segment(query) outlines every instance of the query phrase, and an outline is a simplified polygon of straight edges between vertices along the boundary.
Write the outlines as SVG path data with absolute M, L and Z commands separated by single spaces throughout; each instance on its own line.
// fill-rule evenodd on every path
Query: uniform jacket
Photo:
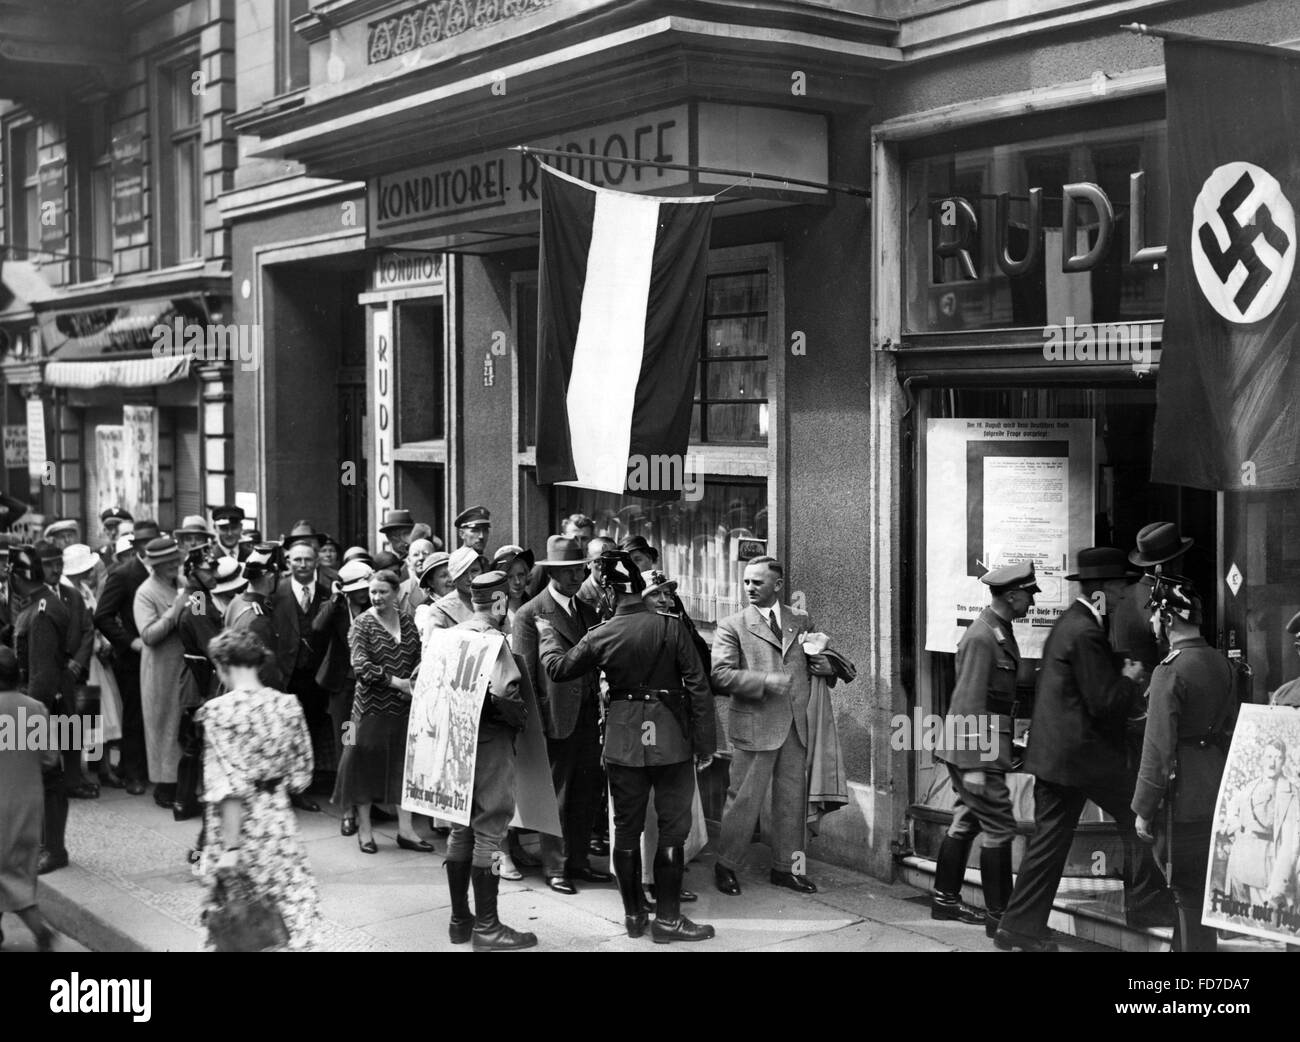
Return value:
M 275 627 L 278 639 L 277 656 L 280 672 L 287 679 L 297 671 L 308 671 L 314 676 L 327 652 L 330 635 L 330 617 L 333 613 L 330 589 L 317 579 L 312 584 L 312 598 L 309 612 L 304 613 L 290 577 L 283 574 L 271 599 Z
M 1237 705 L 1234 691 L 1232 670 L 1227 660 L 1201 637 L 1174 642 L 1173 650 L 1153 671 L 1148 692 L 1148 712 L 1140 769 L 1131 809 L 1138 815 L 1153 821 L 1166 792 L 1170 771 L 1177 760 L 1177 772 L 1172 810 L 1175 821 L 1208 821 L 1213 819 L 1219 787 L 1227 755 L 1219 747 L 1200 748 L 1186 739 L 1215 732 L 1226 733 L 1231 729 Z
M 1269 899 L 1280 895 L 1293 896 L 1295 868 L 1300 848 L 1300 794 L 1285 777 L 1274 779 L 1262 777 L 1242 786 L 1228 806 L 1225 824 L 1233 836 L 1226 875 L 1229 888 L 1254 887 L 1264 890 Z
M 1129 777 L 1125 743 L 1125 722 L 1132 705 L 1139 697 L 1138 687 L 1119 672 L 1106 634 L 1089 607 L 1077 600 L 1055 621 L 1044 648 L 1028 742 L 1025 771 L 1057 785 L 1081 787 L 1094 784 L 1113 784 Z
M 220 686 L 215 669 L 207 655 L 208 642 L 221 631 L 223 626 L 222 617 L 210 593 L 206 590 L 190 586 L 188 599 L 178 618 L 177 629 L 182 645 L 186 666 L 193 679 L 200 703 L 217 694 Z
M 56 588 L 59 596 L 69 613 L 68 654 L 71 661 L 77 662 L 81 670 L 80 675 L 83 683 L 88 676 L 90 659 L 93 652 L 95 633 L 93 617 L 80 591 L 69 584 L 60 581 Z
M 553 681 L 543 668 L 539 656 L 538 618 L 550 624 L 561 650 L 566 652 L 580 641 L 589 629 L 599 623 L 596 614 L 589 606 L 575 597 L 570 602 L 577 618 L 570 617 L 553 597 L 549 586 L 516 612 L 512 633 L 512 647 L 525 665 L 537 696 L 546 737 L 559 740 L 568 738 L 574 731 L 583 699 L 596 697 L 598 690 L 598 674 L 595 670 L 566 681 Z
M 109 639 L 114 649 L 114 668 L 139 669 L 139 652 L 131 650 L 131 642 L 139 636 L 134 619 L 134 605 L 135 593 L 149 574 L 143 563 L 134 555 L 125 562 L 117 565 L 109 571 L 93 616 L 95 626 Z
M 563 639 L 545 620 L 538 626 L 543 667 L 553 681 L 573 680 L 599 668 L 604 669 L 612 692 L 606 719 L 605 759 L 608 763 L 638 767 L 668 765 L 715 753 L 714 711 L 708 682 L 684 624 L 674 616 L 650 612 L 641 602 L 620 603 L 612 620 L 590 629 L 577 644 L 565 651 Z M 657 699 L 630 701 L 613 697 L 615 690 L 638 687 L 685 690 L 690 704 L 691 734 L 685 736 L 670 709 Z
M 282 674 L 277 653 L 280 644 L 275 625 L 272 607 L 267 597 L 246 590 L 232 599 L 225 615 L 226 626 L 233 630 L 250 629 L 271 653 L 259 670 L 259 678 L 264 685 L 283 692 L 288 678 Z
M 715 692 L 731 697 L 728 732 L 734 747 L 752 752 L 779 749 L 787 736 L 792 719 L 798 736 L 806 748 L 808 743 L 807 714 L 810 690 L 808 664 L 801 643 L 801 634 L 814 628 L 808 615 L 787 605 L 781 605 L 782 641 L 778 642 L 764 617 L 753 605 L 718 622 L 712 648 L 712 681 Z M 771 674 L 787 674 L 792 678 L 789 694 L 774 694 L 767 681 Z
M 1270 704 L 1300 708 L 1300 677 L 1282 685 L 1274 692 L 1270 700 Z
M 935 757 L 963 770 L 991 770 L 1005 772 L 1011 770 L 1014 730 L 1013 704 L 1016 698 L 1016 679 L 1021 657 L 1011 625 L 1003 620 L 990 607 L 986 607 L 963 635 L 957 649 L 955 684 L 944 728 L 944 741 L 951 735 L 953 748 L 936 750 Z
M 53 713 L 56 709 L 56 700 L 71 693 L 71 678 L 66 669 L 68 639 L 71 623 L 68 611 L 61 600 L 48 588 L 35 595 L 15 620 L 15 650 L 21 679 L 25 682 L 27 694 Z
M 453 589 L 432 603 L 430 617 L 434 628 L 451 628 L 469 619 L 473 613 L 472 607 L 466 604 L 457 590 Z

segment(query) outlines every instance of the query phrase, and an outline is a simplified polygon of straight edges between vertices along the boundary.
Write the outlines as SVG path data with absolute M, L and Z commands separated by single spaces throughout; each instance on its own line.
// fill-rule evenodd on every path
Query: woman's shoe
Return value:
M 435 847 L 426 841 L 420 840 L 413 841 L 405 838 L 399 833 L 396 838 L 398 847 L 404 850 L 424 852 L 433 852 Z
M 344 815 L 340 823 L 340 834 L 345 837 L 349 837 L 357 833 L 359 827 L 357 818 L 355 814 L 350 813 Z
M 369 854 L 375 854 L 379 851 L 377 845 L 373 838 L 368 841 L 363 841 L 358 834 L 358 845 L 362 853 Z
M 502 852 L 497 863 L 497 873 L 501 879 L 512 881 L 518 881 L 522 880 L 523 876 L 508 853 Z

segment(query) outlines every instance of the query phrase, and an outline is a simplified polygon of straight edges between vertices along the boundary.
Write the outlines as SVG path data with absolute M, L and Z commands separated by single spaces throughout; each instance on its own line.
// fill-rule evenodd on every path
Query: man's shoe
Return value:
M 676 941 L 704 941 L 715 937 L 714 926 L 696 924 L 684 915 L 680 915 L 674 920 L 666 920 L 656 917 L 651 927 L 653 943 L 664 944 Z
M 588 865 L 575 869 L 571 868 L 566 871 L 569 879 L 576 879 L 592 883 L 608 883 L 613 882 L 614 878 L 611 874 L 594 869 Z
M 138 779 L 133 779 L 126 782 L 125 787 L 126 792 L 130 795 L 135 796 L 141 795 L 145 793 L 147 788 L 146 784 L 142 781 Z
M 1060 951 L 1056 943 L 1045 938 L 1033 938 L 999 926 L 993 941 L 999 950 L 1008 951 L 1020 950 L 1030 952 L 1055 952 Z
M 721 893 L 731 896 L 736 896 L 740 894 L 741 890 L 738 880 L 734 871 L 720 864 L 715 864 L 714 869 L 716 887 Z
M 984 913 L 966 904 L 955 896 L 933 893 L 931 900 L 931 918 L 935 920 L 950 921 L 973 925 L 985 923 L 986 917 Z
M 320 812 L 321 809 L 318 803 L 309 797 L 302 793 L 295 793 L 290 796 L 291 807 L 306 812 Z
M 71 799 L 97 799 L 101 796 L 99 786 L 89 782 L 84 782 L 68 789 L 66 795 Z
M 561 894 L 571 896 L 576 894 L 577 890 L 565 876 L 552 876 L 547 878 L 547 885 L 551 890 Z
M 609 844 L 602 838 L 594 836 L 590 839 L 588 849 L 589 853 L 595 856 L 607 856 L 610 851 Z
M 44 874 L 69 866 L 69 858 L 66 851 L 60 855 L 55 855 L 43 848 L 38 857 L 37 874 Z
M 800 893 L 812 894 L 817 892 L 817 888 L 807 876 L 788 872 L 774 870 L 770 871 L 770 880 L 773 885 L 790 889 Z
M 644 935 L 649 924 L 649 916 L 647 912 L 643 911 L 634 915 L 625 915 L 625 926 L 628 937 L 634 939 L 640 938 Z
M 202 804 L 195 804 L 187 806 L 180 803 L 174 803 L 172 807 L 174 820 L 178 822 L 192 819 L 202 814 Z

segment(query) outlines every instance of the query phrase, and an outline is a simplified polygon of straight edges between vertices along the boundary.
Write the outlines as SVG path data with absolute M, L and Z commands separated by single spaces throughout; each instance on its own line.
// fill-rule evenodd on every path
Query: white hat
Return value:
M 467 572 L 471 565 L 477 562 L 482 562 L 482 557 L 470 547 L 462 546 L 451 554 L 448 563 L 449 578 L 454 582 Z
M 247 580 L 244 578 L 242 564 L 235 559 L 224 556 L 218 559 L 215 575 L 215 582 L 210 592 L 215 595 L 238 591 L 247 585 Z
M 115 553 L 120 554 L 132 549 L 134 545 L 134 540 L 133 531 L 128 531 L 124 534 L 119 536 L 115 545 Z
M 83 574 L 92 570 L 99 557 L 85 544 L 75 543 L 62 550 L 63 574 L 70 577 Z
M 367 588 L 374 571 L 372 567 L 363 561 L 355 560 L 345 564 L 339 569 L 338 592 L 346 593 L 358 591 Z

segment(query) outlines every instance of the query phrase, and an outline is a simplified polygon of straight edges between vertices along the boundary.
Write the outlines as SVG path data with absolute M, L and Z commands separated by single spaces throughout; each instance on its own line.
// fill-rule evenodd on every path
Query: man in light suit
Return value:
M 539 660 L 539 622 L 549 623 L 562 653 L 570 650 L 599 620 L 597 614 L 576 596 L 584 576 L 585 564 L 581 549 L 573 539 L 553 535 L 548 539 L 546 559 L 538 563 L 548 576 L 548 586 L 520 608 L 513 623 L 513 648 L 527 668 L 538 699 L 562 826 L 563 839 L 542 833 L 541 848 L 544 870 L 550 889 L 566 895 L 576 894 L 573 879 L 608 884 L 614 877 L 590 866 L 588 843 L 600 779 L 599 699 L 598 672 L 593 670 L 568 681 L 552 681 Z
M 805 657 L 800 636 L 813 628 L 808 615 L 779 601 L 784 582 L 782 566 L 774 559 L 763 555 L 748 562 L 743 581 L 749 607 L 719 622 L 712 650 L 712 681 L 715 692 L 730 695 L 729 733 L 734 750 L 727 801 L 722 821 L 715 878 L 719 891 L 732 896 L 741 893 L 735 870 L 743 863 L 769 784 L 772 790 L 773 859 L 770 882 L 803 893 L 816 893 L 816 888 L 803 871 L 804 828 L 806 817 L 806 766 L 809 672 L 830 675 L 830 667 L 824 656 Z

